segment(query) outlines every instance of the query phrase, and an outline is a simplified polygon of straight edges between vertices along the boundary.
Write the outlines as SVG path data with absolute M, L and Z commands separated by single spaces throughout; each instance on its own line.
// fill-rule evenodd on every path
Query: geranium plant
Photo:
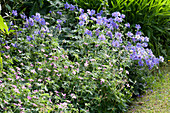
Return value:
M 136 24 L 136 31 L 131 31 L 129 23 L 123 23 L 125 15 L 118 12 L 112 13 L 112 18 L 105 17 L 102 11 L 96 14 L 96 10 L 87 10 L 87 12 L 71 4 L 66 3 L 62 13 L 61 9 L 52 11 L 50 11 L 48 15 L 44 16 L 37 13 L 28 18 L 24 13 L 19 16 L 16 10 L 12 12 L 13 17 L 22 18 L 22 22 L 19 18 L 10 21 L 17 24 L 10 24 L 10 29 L 14 29 L 17 33 L 9 40 L 4 40 L 6 39 L 4 34 L 0 34 L 1 50 L 3 61 L 2 76 L 0 79 L 0 91 L 2 92 L 0 95 L 0 111 L 3 112 L 75 112 L 123 112 L 127 110 L 127 106 L 136 90 L 141 90 L 135 86 L 137 82 L 143 83 L 144 82 L 137 81 L 146 70 L 150 71 L 158 66 L 159 62 L 163 62 L 163 57 L 157 58 L 154 56 L 151 50 L 147 49 L 148 38 L 144 36 L 140 30 L 140 25 Z M 132 68 L 143 72 L 136 76 L 131 71 Z M 75 17 L 69 20 L 69 17 Z

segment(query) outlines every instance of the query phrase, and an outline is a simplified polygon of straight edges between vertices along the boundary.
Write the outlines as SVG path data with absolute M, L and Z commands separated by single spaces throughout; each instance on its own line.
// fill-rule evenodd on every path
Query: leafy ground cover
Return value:
M 130 111 L 129 109 L 129 113 L 147 113 L 145 112 L 150 113 L 166 113 L 170 112 L 170 65 L 165 68 L 161 70 L 166 70 L 166 71 L 163 78 L 162 79 L 158 79 L 154 84 L 153 83 L 152 90 L 147 90 L 146 94 L 141 96 L 142 97 L 138 97 L 136 101 L 132 103 L 134 104 L 132 105 Z
M 155 72 L 159 77 L 159 64 L 165 61 L 162 56 L 156 57 L 148 47 L 149 38 L 140 31 L 141 27 L 138 23 L 132 30 L 130 24 L 124 22 L 125 15 L 118 12 L 114 12 L 108 18 L 101 10 L 99 14 L 94 10 L 87 10 L 87 11 L 66 2 L 65 4 L 60 4 L 46 15 L 40 15 L 40 13 L 27 17 L 24 13 L 18 14 L 17 10 L 14 10 L 8 14 L 6 18 L 0 17 L 1 28 L 0 35 L 1 50 L 0 59 L 0 92 L 0 112 L 37 112 L 45 110 L 45 112 L 82 112 L 86 113 L 107 112 L 126 112 L 129 104 L 130 104 L 133 97 L 145 91 L 146 88 L 153 82 Z

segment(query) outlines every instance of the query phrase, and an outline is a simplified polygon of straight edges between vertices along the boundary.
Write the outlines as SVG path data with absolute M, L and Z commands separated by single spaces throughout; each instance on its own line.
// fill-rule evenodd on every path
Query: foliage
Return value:
M 168 0 L 122 0 L 106 0 L 104 4 L 105 4 L 107 11 L 106 9 L 106 14 L 108 14 L 108 12 L 113 13 L 111 12 L 119 11 L 124 14 L 126 15 L 126 17 L 125 21 L 130 23 L 134 28 L 135 26 L 135 24 L 140 24 L 142 27 L 142 29 L 141 29 L 145 35 L 146 35 L 150 38 L 149 47 L 150 48 L 152 49 L 153 53 L 157 56 L 163 55 L 166 59 L 167 60 L 170 55 L 168 51 L 169 50 L 169 46 L 168 43 L 170 43 L 169 37 L 170 37 L 169 27 L 170 7 L 170 1 Z M 101 7 L 102 5 L 95 4 L 101 2 L 101 0 L 92 0 L 94 1 L 88 0 L 75 0 L 75 2 L 85 9 L 92 9 L 94 8 L 90 6 L 94 6 L 96 10 L 97 9 L 101 9 Z
M 49 5 L 50 5 L 48 1 L 46 0 L 2 0 L 2 10 L 1 15 L 5 16 L 5 13 L 10 12 L 12 12 L 12 10 L 16 10 L 17 9 L 19 13 L 25 12 L 27 16 L 30 16 L 36 13 L 36 12 L 40 12 L 42 14 L 46 14 L 48 13 L 50 9 Z
M 13 32 L 15 31 L 13 30 L 9 30 L 8 26 L 7 26 L 6 21 L 5 23 L 1 15 L 0 16 L 0 25 L 1 23 L 0 29 L 0 33 L 3 33 L 4 35 L 8 35 Z
M 9 22 L 9 27 L 17 32 L 11 36 L 0 34 L 1 51 L 3 62 L 2 76 L 0 79 L 0 91 L 2 92 L 0 95 L 0 111 L 3 112 L 55 112 L 107 112 L 125 112 L 129 103 L 131 102 L 131 97 L 141 91 L 145 89 L 144 84 L 147 80 L 148 74 L 157 68 L 159 63 L 164 61 L 163 57 L 157 58 L 154 56 L 151 50 L 147 48 L 147 46 L 149 39 L 140 32 L 140 25 L 136 25 L 135 32 L 130 28 L 129 24 L 123 22 L 124 15 L 115 11 L 110 19 L 101 12 L 97 14 L 95 10 L 88 10 L 88 13 L 83 13 L 83 9 L 80 9 L 71 4 L 65 3 L 67 4 L 61 4 L 44 17 L 38 13 L 29 17 L 22 13 L 18 15 L 16 10 L 12 11 Z M 58 3 L 50 1 L 50 5 L 57 5 Z
M 72 2 L 72 4 L 76 4 L 80 7 L 85 10 L 89 9 L 93 9 L 97 11 L 99 11 L 103 8 L 104 4 L 104 1 L 106 0 L 66 0 L 67 2 L 71 4 Z

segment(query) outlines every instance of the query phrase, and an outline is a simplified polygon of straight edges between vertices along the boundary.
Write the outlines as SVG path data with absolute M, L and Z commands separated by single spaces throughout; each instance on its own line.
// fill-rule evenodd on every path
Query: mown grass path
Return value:
M 137 98 L 137 99 L 133 104 L 130 109 L 128 113 L 170 113 L 170 65 L 167 66 L 167 67 L 162 70 L 166 70 L 165 76 L 162 80 L 158 81 L 153 85 L 153 89 L 148 91 L 145 95 L 140 98 Z

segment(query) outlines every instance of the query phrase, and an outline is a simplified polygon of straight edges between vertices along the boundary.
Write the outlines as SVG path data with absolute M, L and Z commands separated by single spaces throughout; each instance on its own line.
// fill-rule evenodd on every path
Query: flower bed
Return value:
M 133 95 L 137 95 L 144 90 L 150 72 L 158 66 L 159 62 L 163 62 L 163 57 L 157 58 L 153 55 L 152 51 L 146 47 L 149 41 L 148 37 L 144 36 L 140 30 L 140 25 L 137 24 L 134 32 L 128 23 L 123 23 L 124 15 L 117 12 L 112 13 L 112 18 L 108 18 L 101 12 L 96 14 L 94 10 L 87 10 L 87 13 L 82 9 L 66 3 L 63 7 L 66 7 L 62 13 L 60 10 L 52 11 L 47 16 L 43 16 L 37 13 L 31 17 L 28 17 L 23 14 L 18 15 L 16 10 L 12 12 L 13 18 L 10 25 L 11 32 L 9 33 L 5 30 L 1 29 L 0 41 L 1 43 L 1 54 L 3 67 L 1 70 L 2 74 L 0 80 L 0 91 L 2 92 L 0 95 L 0 112 L 42 112 L 44 111 L 53 112 L 51 111 L 60 112 L 122 112 L 126 111 Z

